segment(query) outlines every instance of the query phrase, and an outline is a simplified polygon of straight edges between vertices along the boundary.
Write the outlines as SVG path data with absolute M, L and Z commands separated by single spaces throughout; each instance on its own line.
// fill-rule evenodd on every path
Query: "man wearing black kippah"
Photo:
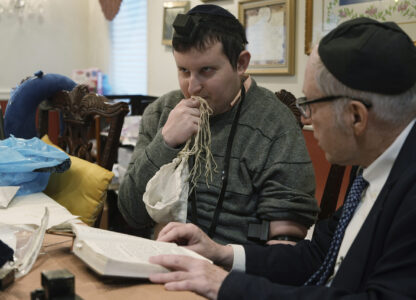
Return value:
M 149 106 L 143 114 L 139 137 L 132 159 L 119 191 L 119 208 L 125 219 L 132 226 L 140 229 L 155 227 L 155 221 L 150 217 L 142 200 L 148 182 L 161 167 L 171 162 L 184 147 L 185 143 L 197 133 L 200 116 L 200 104 L 195 96 L 204 98 L 214 113 L 209 119 L 211 138 L 210 150 L 217 166 L 207 184 L 204 165 L 197 183 L 187 202 L 187 221 L 196 224 L 218 242 L 238 244 L 293 243 L 304 238 L 309 227 L 315 222 L 319 210 L 314 196 L 315 183 L 312 166 L 301 130 L 290 110 L 270 91 L 257 85 L 255 80 L 244 74 L 249 64 L 251 54 L 244 48 L 247 43 L 244 27 L 230 12 L 216 5 L 198 5 L 185 14 L 179 14 L 174 21 L 173 54 L 177 67 L 180 90 L 173 91 L 162 96 Z M 189 161 L 190 170 L 194 164 L 192 156 Z M 158 220 L 160 225 L 167 217 L 163 216 Z M 176 188 L 170 194 L 177 194 L 180 189 Z
M 359 166 L 342 208 L 331 218 L 317 223 L 312 239 L 299 242 L 296 246 L 278 245 L 267 247 L 244 245 L 245 261 L 244 268 L 236 268 L 233 261 L 242 253 L 236 253 L 232 248 L 215 243 L 197 228 L 191 225 L 177 225 L 162 234 L 159 240 L 179 242 L 207 257 L 230 272 L 204 261 L 177 256 L 155 256 L 149 261 L 168 267 L 172 272 L 164 274 L 155 274 L 149 278 L 154 282 L 164 283 L 168 290 L 191 290 L 211 299 L 390 299 L 416 299 L 416 84 L 416 47 L 407 35 L 394 23 L 382 23 L 366 18 L 358 18 L 344 23 L 325 36 L 311 54 L 306 68 L 303 92 L 306 96 L 296 100 L 304 123 L 313 125 L 314 135 L 331 163 Z

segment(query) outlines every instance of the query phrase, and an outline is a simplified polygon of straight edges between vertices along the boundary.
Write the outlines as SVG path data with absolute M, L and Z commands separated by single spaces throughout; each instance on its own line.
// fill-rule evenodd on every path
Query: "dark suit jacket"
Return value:
M 339 210 L 331 219 L 317 223 L 312 241 L 303 241 L 294 246 L 279 245 L 266 247 L 252 246 L 245 246 L 246 256 L 246 273 L 232 272 L 227 276 L 221 287 L 218 299 L 320 299 L 384 299 L 388 300 L 407 299 L 416 299 L 416 124 L 410 132 L 374 205 L 346 256 L 329 288 L 324 286 L 303 286 L 303 284 L 321 264 L 329 247 L 330 242 L 340 214 Z

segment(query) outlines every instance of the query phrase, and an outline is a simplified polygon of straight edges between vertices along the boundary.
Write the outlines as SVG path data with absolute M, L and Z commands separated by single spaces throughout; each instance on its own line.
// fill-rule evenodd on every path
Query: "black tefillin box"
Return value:
M 37 289 L 31 292 L 31 300 L 83 300 L 75 294 L 75 279 L 74 275 L 65 269 L 60 270 L 43 271 L 41 274 L 41 279 L 42 289 Z

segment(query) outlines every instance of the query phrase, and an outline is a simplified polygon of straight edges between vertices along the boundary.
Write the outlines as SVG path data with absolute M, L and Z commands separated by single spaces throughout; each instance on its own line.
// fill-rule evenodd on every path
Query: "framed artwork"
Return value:
M 331 30 L 341 23 L 348 20 L 359 17 L 368 17 L 382 22 L 387 21 L 394 21 L 407 33 L 416 44 L 416 1 L 412 0 L 306 0 L 305 40 L 305 53 L 309 54 L 314 44 L 318 43 L 321 38 Z
M 171 2 L 164 2 L 163 7 L 164 11 L 163 12 L 163 25 L 162 40 L 162 44 L 167 45 L 172 45 L 173 29 L 172 25 L 174 20 L 179 13 L 185 13 L 189 10 L 190 6 L 190 1 L 173 1 Z
M 294 75 L 295 37 L 295 0 L 240 0 L 238 4 L 239 14 L 239 19 L 245 28 L 247 37 L 249 43 L 246 48 L 251 54 L 251 58 L 250 65 L 247 71 L 248 74 L 283 75 Z

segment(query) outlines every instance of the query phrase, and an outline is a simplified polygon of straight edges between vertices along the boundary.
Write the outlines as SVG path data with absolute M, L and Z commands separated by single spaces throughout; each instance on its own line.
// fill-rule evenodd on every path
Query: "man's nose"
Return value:
M 188 86 L 188 91 L 190 95 L 195 95 L 195 96 L 199 95 L 199 94 L 202 89 L 202 81 L 197 77 L 199 76 L 192 75 L 189 77 Z
M 312 124 L 310 116 L 309 118 L 305 118 L 302 114 L 301 116 L 301 121 L 303 125 L 310 125 Z

